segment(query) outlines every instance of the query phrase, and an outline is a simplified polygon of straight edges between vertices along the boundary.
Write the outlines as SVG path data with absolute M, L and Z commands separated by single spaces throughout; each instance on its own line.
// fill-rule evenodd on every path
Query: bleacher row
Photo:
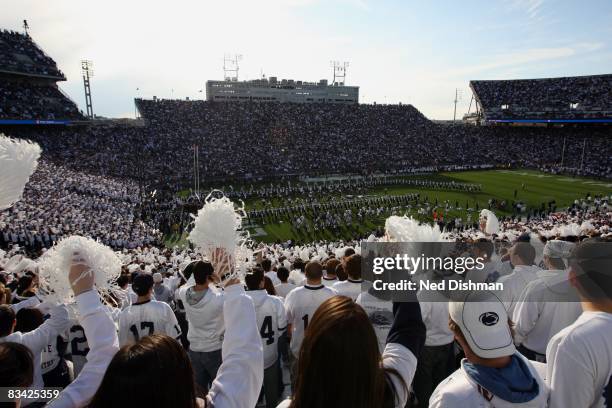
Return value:
M 470 86 L 477 100 L 481 106 L 486 120 L 501 120 L 506 119 L 529 120 L 595 120 L 612 119 L 612 75 L 595 75 L 572 77 L 533 79 L 470 81 Z
M 609 139 L 612 127 L 550 129 L 489 126 L 451 126 L 432 123 L 412 105 L 354 105 L 271 103 L 229 103 L 171 100 L 139 100 L 135 102 L 147 126 L 141 128 L 118 126 L 82 126 L 53 129 L 37 127 L 3 130 L 13 136 L 30 138 L 42 144 L 46 158 L 58 164 L 95 174 L 142 179 L 163 189 L 173 190 L 191 185 L 193 146 L 199 146 L 201 177 L 210 180 L 348 173 L 371 174 L 377 172 L 395 174 L 425 167 L 486 165 L 520 166 L 556 171 L 602 177 L 612 176 Z M 28 36 L 8 31 L 0 31 L 0 66 L 15 66 L 19 73 L 0 73 L 0 119 L 33 120 L 77 120 L 83 118 L 76 106 L 57 86 L 56 81 L 64 77 L 55 64 Z M 499 81 L 473 81 L 471 85 L 487 115 L 496 115 L 495 106 L 506 107 L 501 114 L 545 117 L 561 114 L 568 101 L 573 101 L 573 117 L 585 117 L 612 110 L 612 75 L 599 76 L 533 80 Z M 586 137 L 589 141 L 583 158 L 582 149 Z

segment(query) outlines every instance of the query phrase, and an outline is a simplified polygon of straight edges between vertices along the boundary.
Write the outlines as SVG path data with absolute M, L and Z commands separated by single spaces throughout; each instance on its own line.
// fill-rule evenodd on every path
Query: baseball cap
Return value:
M 139 292 L 143 293 L 148 291 L 152 287 L 154 282 L 153 278 L 151 274 L 144 273 L 140 273 L 135 276 L 132 283 L 132 287 L 135 292 Z
M 513 355 L 516 351 L 510 329 L 508 325 L 508 317 L 504 305 L 494 293 L 486 291 L 471 292 L 461 301 L 449 301 L 449 311 L 450 317 L 459 327 L 472 351 L 481 358 L 495 358 Z
M 575 246 L 574 243 L 561 240 L 550 240 L 546 242 L 543 252 L 543 254 L 552 258 L 564 258 L 566 259 L 570 257 L 571 253 Z
M 159 283 L 162 282 L 163 278 L 161 274 L 161 273 L 158 272 L 153 274 L 153 280 L 155 283 Z

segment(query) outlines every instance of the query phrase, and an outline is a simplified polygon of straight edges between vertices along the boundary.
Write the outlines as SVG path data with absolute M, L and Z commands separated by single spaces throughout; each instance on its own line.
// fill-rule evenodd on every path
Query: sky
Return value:
M 59 86 L 84 110 L 84 96 L 80 65 L 83 58 L 94 62 L 94 77 L 91 82 L 94 113 L 109 117 L 134 117 L 134 97 L 205 99 L 205 80 L 223 78 L 223 59 L 225 54 L 241 54 L 239 79 L 256 79 L 264 75 L 308 81 L 332 78 L 331 60 L 349 61 L 346 84 L 360 86 L 360 103 L 410 103 L 431 119 L 452 119 L 455 90 L 459 89 L 458 118 L 467 112 L 471 97 L 468 81 L 476 79 L 506 79 L 585 75 L 612 73 L 612 0 L 468 0 L 464 1 L 448 0 L 415 1 L 411 0 L 121 0 L 0 0 L 0 28 L 22 31 L 22 21 L 27 18 L 32 37 L 57 63 L 68 79 Z

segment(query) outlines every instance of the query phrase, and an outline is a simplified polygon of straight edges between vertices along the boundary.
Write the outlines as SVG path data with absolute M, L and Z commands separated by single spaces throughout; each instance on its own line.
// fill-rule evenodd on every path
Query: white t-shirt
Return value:
M 393 305 L 391 301 L 382 300 L 374 296 L 368 292 L 363 292 L 357 297 L 356 302 L 358 304 L 364 309 L 375 331 L 381 353 L 385 348 L 387 336 L 394 320 L 393 311 Z
M 574 323 L 562 330 L 551 339 L 546 352 L 547 358 L 547 380 L 551 390 L 549 404 L 551 408 L 565 407 L 570 408 L 579 407 L 590 408 L 612 406 L 612 314 L 603 312 L 595 312 L 587 311 L 582 313 Z
M 297 286 L 291 283 L 281 283 L 277 285 L 276 284 L 275 288 L 277 295 L 283 298 L 285 298 L 289 292 L 290 292 L 297 287 Z
M 278 340 L 286 328 L 287 324 L 286 314 L 282 300 L 275 296 L 268 295 L 265 289 L 259 290 L 247 291 L 246 293 L 253 301 L 255 308 L 258 329 L 260 334 L 263 348 L 264 362 L 264 368 L 267 368 L 275 364 L 278 358 Z
M 441 294 L 439 297 L 441 301 L 422 301 L 419 297 L 420 291 L 417 295 L 421 310 L 422 320 L 426 327 L 426 337 L 425 346 L 440 346 L 452 343 L 454 336 L 448 325 L 449 320 L 448 301 Z
M 305 283 L 306 278 L 304 273 L 301 270 L 298 269 L 290 271 L 290 274 L 288 278 L 288 282 L 298 286 L 304 285 L 306 282 Z
M 284 305 L 287 315 L 287 320 L 291 327 L 292 332 L 291 335 L 290 348 L 294 356 L 298 356 L 301 345 L 304 335 L 305 328 L 319 306 L 326 300 L 337 294 L 334 290 L 323 285 L 313 286 L 307 284 L 299 287 L 293 290 L 286 296 Z
M 269 271 L 265 273 L 265 276 L 271 279 L 273 285 L 275 286 L 281 283 L 280 279 L 277 277 L 277 273 L 274 271 Z
M 336 282 L 332 287 L 333 289 L 337 291 L 339 295 L 350 297 L 354 302 L 361 293 L 369 288 L 368 283 L 362 280 L 355 280 L 347 279 L 349 280 Z M 362 287 L 364 288 L 362 291 Z
M 61 360 L 59 353 L 58 347 L 59 337 L 61 337 L 64 342 L 66 341 L 63 335 L 59 335 L 54 338 L 50 338 L 50 343 L 42 350 L 41 355 L 41 372 L 43 375 L 48 373 L 55 369 L 58 365 Z
M 473 269 L 467 272 L 466 277 L 474 282 L 496 282 L 500 278 L 505 275 L 509 274 L 512 270 L 506 264 L 502 262 L 493 254 L 491 261 L 484 264 L 484 269 Z
M 538 279 L 538 272 L 542 271 L 535 265 L 528 266 L 524 265 L 517 265 L 511 274 L 500 277 L 498 281 L 499 283 L 503 283 L 503 292 L 499 296 L 507 308 L 508 316 L 512 316 L 517 302 L 528 283 L 537 279 Z
M 43 350 L 48 344 L 50 338 L 53 338 L 64 331 L 68 326 L 70 322 L 67 309 L 64 305 L 52 308 L 51 317 L 36 329 L 26 333 L 14 332 L 4 337 L 0 337 L 0 342 L 14 342 L 22 344 L 30 349 L 33 355 L 33 382 L 29 388 L 40 388 L 44 385 L 43 383 L 41 367 L 41 354 Z M 34 401 L 32 400 L 25 400 L 24 406 Z
M 140 303 L 133 303 L 121 312 L 119 319 L 119 341 L 121 346 L 137 341 L 142 337 L 156 333 L 165 334 L 176 339 L 180 338 L 181 332 L 180 327 L 172 310 L 168 304 L 153 300 Z
M 567 281 L 568 271 L 541 271 L 539 279 L 532 281 L 527 285 L 515 307 L 512 320 L 515 324 L 515 343 L 520 344 L 532 351 L 544 355 L 549 341 L 557 333 L 574 322 L 580 314 L 582 310 L 574 288 Z M 557 295 L 576 295 L 576 301 L 550 301 Z
M 329 278 L 325 276 L 323 276 L 322 279 L 322 284 L 327 287 L 333 287 L 334 284 L 338 282 L 339 282 L 337 277 L 333 278 Z
M 68 345 L 67 352 L 71 355 L 71 359 L 73 363 L 74 376 L 76 377 L 81 371 L 87 361 L 87 355 L 90 349 L 83 327 L 79 324 L 78 320 L 74 319 L 68 331 Z

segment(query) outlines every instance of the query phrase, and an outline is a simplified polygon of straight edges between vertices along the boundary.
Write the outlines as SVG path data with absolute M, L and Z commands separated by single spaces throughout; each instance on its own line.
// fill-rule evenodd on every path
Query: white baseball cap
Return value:
M 463 301 L 449 301 L 449 311 L 450 317 L 459 327 L 472 351 L 481 358 L 495 358 L 513 355 L 516 351 L 508 322 L 508 316 L 504 305 L 496 295 L 487 291 L 481 291 L 468 294 Z
M 543 252 L 543 254 L 552 258 L 562 258 L 566 259 L 570 257 L 571 253 L 575 246 L 574 243 L 561 240 L 550 240 L 546 242 Z

